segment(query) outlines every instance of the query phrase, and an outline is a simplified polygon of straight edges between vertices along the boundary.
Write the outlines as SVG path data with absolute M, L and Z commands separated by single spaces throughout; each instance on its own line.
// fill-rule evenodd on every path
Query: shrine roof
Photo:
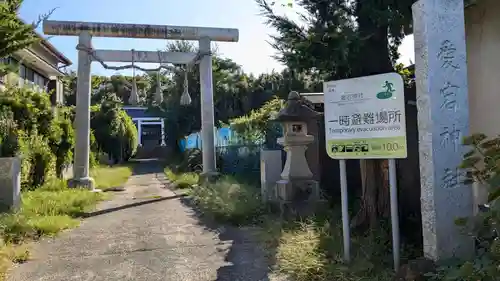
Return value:
M 161 117 L 157 115 L 159 114 L 154 114 L 153 112 L 149 112 L 147 107 L 138 107 L 128 106 L 124 106 L 123 109 L 132 119 L 143 118 L 154 118 Z

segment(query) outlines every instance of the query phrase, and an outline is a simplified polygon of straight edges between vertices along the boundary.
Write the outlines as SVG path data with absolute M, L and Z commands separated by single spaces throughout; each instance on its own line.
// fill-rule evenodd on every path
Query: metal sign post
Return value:
M 347 178 L 346 161 L 343 159 L 339 160 L 340 174 L 341 196 L 341 200 L 342 220 L 343 230 L 344 262 L 349 263 L 350 261 L 350 228 L 348 208 L 348 197 L 347 182 Z
M 391 223 L 392 234 L 393 244 L 393 259 L 395 272 L 399 269 L 400 257 L 400 243 L 399 222 L 398 201 L 397 184 L 396 167 L 396 163 L 394 159 L 389 159 L 389 175 L 390 197 Z
M 344 262 L 350 262 L 350 240 L 346 164 L 345 159 L 388 159 L 389 165 L 389 176 L 394 267 L 398 271 L 400 259 L 400 247 L 396 168 L 395 159 L 407 158 L 404 86 L 402 77 L 396 73 L 385 74 L 328 82 L 324 82 L 325 124 L 326 147 L 327 153 L 331 158 L 339 160 L 342 198 L 342 211 L 344 251 Z

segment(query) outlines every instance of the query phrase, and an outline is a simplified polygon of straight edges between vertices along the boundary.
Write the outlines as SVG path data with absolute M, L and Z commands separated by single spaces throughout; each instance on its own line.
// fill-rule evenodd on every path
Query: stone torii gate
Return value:
M 227 42 L 237 42 L 239 38 L 239 29 L 201 27 L 106 23 L 62 21 L 47 21 L 43 21 L 43 32 L 48 35 L 79 36 L 78 47 L 77 95 L 75 123 L 76 133 L 76 140 L 74 160 L 74 177 L 70 182 L 70 186 L 81 186 L 94 189 L 93 181 L 89 173 L 90 133 L 90 108 L 91 78 L 91 62 L 96 61 L 101 63 L 105 61 L 112 62 L 120 62 L 174 64 L 192 64 L 199 61 L 200 74 L 202 134 L 203 146 L 202 150 L 203 174 L 209 176 L 216 173 L 216 163 L 214 137 L 214 116 L 212 66 L 212 61 L 210 45 L 212 41 Z M 199 40 L 199 53 L 143 51 L 94 50 L 91 43 L 91 37 L 108 37 L 154 39 L 189 40 Z

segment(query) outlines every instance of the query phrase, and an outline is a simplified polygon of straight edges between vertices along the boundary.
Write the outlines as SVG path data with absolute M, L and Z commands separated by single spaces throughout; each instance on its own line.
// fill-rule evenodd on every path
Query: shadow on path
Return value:
M 222 244 L 231 243 L 228 251 L 225 256 L 225 262 L 230 264 L 220 267 L 217 271 L 217 281 L 278 281 L 276 277 L 272 277 L 271 275 L 276 249 L 265 249 L 265 245 L 259 240 L 258 233 L 259 227 L 237 227 L 218 223 L 212 218 L 202 213 L 192 200 L 188 197 L 184 197 L 179 200 L 186 206 L 194 210 L 193 216 L 195 216 L 200 226 L 210 231 L 217 233 Z
M 143 175 L 164 173 L 164 169 L 166 166 L 167 162 L 163 159 L 152 158 L 150 159 L 133 159 L 129 160 L 129 164 L 133 165 L 133 176 L 136 175 Z
M 219 244 L 231 244 L 223 260 L 230 264 L 217 268 L 217 281 L 277 281 L 277 279 L 270 277 L 273 266 L 276 249 L 264 249 L 265 245 L 259 240 L 258 233 L 258 227 L 238 227 L 222 224 L 217 222 L 212 218 L 203 214 L 190 198 L 181 194 L 182 190 L 175 190 L 181 203 L 194 211 L 190 215 L 196 220 L 199 226 L 218 235 Z M 156 179 L 163 184 L 163 188 L 169 188 L 169 182 L 164 173 L 165 162 L 161 162 L 161 160 L 135 160 L 141 165 L 135 165 L 134 174 L 155 174 Z
M 104 209 L 88 213 L 84 213 L 79 217 L 86 218 L 87 218 L 105 214 L 122 210 L 139 206 L 158 202 L 168 200 L 175 199 L 186 196 L 181 194 L 179 195 L 171 196 L 167 197 L 153 198 L 153 199 L 136 202 L 129 204 L 111 208 Z

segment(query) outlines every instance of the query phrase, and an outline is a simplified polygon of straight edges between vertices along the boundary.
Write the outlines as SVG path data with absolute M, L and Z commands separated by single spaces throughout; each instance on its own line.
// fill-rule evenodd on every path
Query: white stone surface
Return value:
M 453 257 L 466 257 L 473 253 L 473 242 L 471 238 L 463 235 L 455 224 L 455 219 L 473 215 L 473 196 L 471 186 L 462 184 L 463 174 L 458 168 L 466 149 L 461 146 L 461 139 L 469 134 L 469 119 L 466 53 L 463 0 L 419 0 L 413 7 L 416 67 L 416 76 L 421 184 L 421 199 L 424 251 L 426 257 L 437 260 Z
M 213 90 L 212 67 L 212 55 L 205 55 L 201 60 L 199 65 L 200 69 L 201 102 L 201 121 L 202 151 L 203 174 L 216 173 L 216 156 L 215 151 L 214 128 L 214 111 Z M 211 50 L 210 46 L 211 42 L 208 38 L 204 38 L 199 41 L 199 51 L 202 53 L 209 53 Z
M 261 195 L 264 202 L 277 199 L 274 192 L 277 180 L 278 182 L 281 178 L 281 175 L 283 163 L 281 150 L 261 150 L 260 155 L 260 162 L 261 184 Z
M 203 38 L 207 38 L 212 41 L 231 42 L 238 42 L 239 38 L 239 33 L 238 29 L 226 28 L 203 27 L 183 26 L 152 25 L 148 24 L 136 24 L 114 23 L 66 21 L 59 21 L 45 20 L 43 23 L 43 30 L 46 35 L 60 35 L 73 36 L 78 35 L 83 31 L 88 31 L 91 36 L 100 37 L 138 38 L 159 39 L 186 40 L 199 40 Z
M 314 140 L 314 136 L 310 135 L 289 135 L 285 134 L 285 137 L 279 138 L 278 143 L 283 146 L 287 154 L 285 165 L 281 174 L 281 178 L 286 180 L 301 179 L 312 179 L 313 175 L 310 169 L 305 156 L 305 153 L 309 144 L 311 144 Z
M 21 166 L 21 162 L 19 158 L 15 157 L 11 157 L 7 158 L 0 158 L 0 202 L 3 212 L 7 209 L 17 209 L 20 205 L 20 191 L 21 189 L 20 184 Z
M 89 176 L 90 130 L 90 114 L 91 82 L 91 66 L 92 60 L 90 55 L 84 50 L 78 50 L 78 57 L 77 80 L 77 87 L 75 124 L 76 140 L 74 154 L 74 182 L 79 184 L 83 183 L 87 184 L 92 182 Z M 86 32 L 82 32 L 79 37 L 79 44 L 85 48 L 91 48 L 91 38 L 90 34 Z

